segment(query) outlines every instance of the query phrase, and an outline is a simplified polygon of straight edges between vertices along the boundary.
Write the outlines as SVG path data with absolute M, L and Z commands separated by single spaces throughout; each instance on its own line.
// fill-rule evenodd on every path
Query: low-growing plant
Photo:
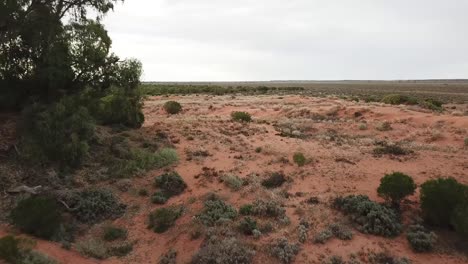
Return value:
M 7 236 L 0 238 L 0 259 L 5 261 L 9 263 L 18 263 L 21 257 L 21 254 L 19 246 L 19 242 L 15 237 L 11 236 Z
M 298 228 L 298 232 L 299 242 L 301 243 L 305 243 L 307 241 L 308 237 L 308 226 L 301 224 L 300 224 Z
M 386 104 L 390 104 L 394 105 L 405 104 L 414 105 L 418 103 L 417 99 L 412 97 L 407 96 L 398 94 L 391 94 L 384 97 L 383 97 L 381 101 Z
M 169 207 L 165 208 L 159 208 L 152 212 L 149 216 L 149 225 L 148 227 L 157 233 L 163 233 L 166 231 L 175 224 L 176 221 L 182 214 L 183 209 L 180 207 Z
M 285 181 L 286 183 L 286 178 L 284 174 L 281 172 L 274 172 L 276 173 L 272 173 L 268 178 L 263 180 L 261 183 L 263 186 L 269 189 L 273 188 L 277 188 L 281 186 Z
M 237 216 L 237 212 L 235 208 L 218 198 L 214 198 L 206 201 L 205 200 L 204 209 L 197 217 L 204 225 L 211 226 L 215 225 L 218 221 L 229 220 L 234 220 Z
M 146 171 L 150 169 L 156 169 L 165 167 L 175 163 L 178 161 L 178 157 L 177 153 L 174 149 L 168 148 L 163 148 L 157 152 L 153 152 L 143 149 L 135 149 L 131 150 L 130 154 L 131 158 L 123 162 L 119 161 L 119 162 L 115 164 L 113 170 L 115 175 L 119 177 L 126 177 L 141 173 Z
M 321 231 L 315 235 L 313 241 L 315 242 L 313 243 L 318 243 L 323 244 L 327 241 L 333 237 L 333 234 L 331 230 L 330 229 L 326 229 L 322 231 Z
M 130 243 L 127 242 L 119 244 L 110 246 L 107 250 L 109 255 L 113 256 L 122 257 L 128 255 L 133 249 L 133 244 L 131 243 Z
M 353 234 L 351 230 L 346 226 L 342 224 L 338 223 L 333 223 L 329 225 L 328 228 L 332 233 L 334 236 L 335 237 L 341 240 L 350 240 L 353 238 Z
M 105 245 L 104 241 L 99 240 L 91 238 L 85 240 L 79 241 L 76 245 L 76 250 L 82 254 L 93 258 L 100 259 L 100 260 L 105 259 L 109 257 L 107 248 Z
M 451 224 L 454 228 L 457 233 L 465 237 L 468 237 L 468 202 L 467 200 L 462 204 L 458 205 L 454 210 L 451 216 Z
M 10 216 L 13 224 L 22 231 L 42 238 L 49 239 L 56 234 L 62 222 L 61 211 L 56 201 L 51 198 L 43 196 L 33 196 L 20 201 L 18 204 L 11 212 Z
M 158 262 L 158 264 L 176 264 L 177 256 L 177 251 L 173 250 L 175 249 L 170 249 L 169 251 L 162 256 L 161 257 Z
M 257 223 L 253 218 L 249 217 L 244 217 L 241 221 L 239 225 L 239 228 L 243 234 L 248 235 L 253 235 L 253 231 L 256 230 L 258 230 Z
M 403 173 L 399 172 L 395 172 L 385 175 L 381 180 L 380 185 L 377 190 L 379 196 L 383 197 L 393 205 L 399 207 L 401 200 L 410 195 L 414 194 L 416 187 L 416 185 L 411 177 Z
M 255 149 L 256 154 L 257 153 L 261 153 L 262 151 L 262 147 L 258 147 L 256 148 Z M 468 141 L 467 139 L 467 144 L 465 145 L 468 145 Z
M 31 251 L 24 252 L 21 259 L 20 264 L 58 264 L 58 262 L 43 254 L 39 252 L 31 250 Z
M 361 123 L 360 125 L 359 123 L 358 129 L 361 130 L 367 130 L 368 127 L 366 123 Z
M 144 121 L 144 115 L 142 112 L 142 99 L 140 93 L 134 93 L 130 94 L 114 89 L 107 95 L 101 98 L 95 112 L 96 117 L 103 125 L 123 125 L 128 127 L 137 128 L 141 127 Z
M 299 252 L 300 248 L 298 244 L 289 243 L 287 239 L 283 237 L 278 239 L 271 244 L 269 250 L 270 254 L 285 264 L 291 263 L 293 262 L 295 257 Z
M 437 237 L 435 233 L 428 230 L 423 226 L 418 224 L 413 225 L 409 226 L 407 233 L 407 239 L 411 246 L 414 251 L 419 252 L 428 252 L 432 251 L 437 240 Z
M 406 155 L 413 153 L 412 151 L 404 148 L 397 144 L 390 144 L 384 143 L 374 148 L 373 153 L 377 155 L 384 155 L 386 154 L 393 155 L 397 156 Z
M 161 191 L 158 191 L 154 193 L 151 198 L 152 203 L 159 204 L 165 204 L 168 200 L 170 197 L 171 196 Z
M 369 254 L 368 258 L 370 263 L 373 264 L 411 264 L 410 260 L 406 258 L 400 258 L 392 255 L 388 252 L 384 252 L 374 253 L 373 252 Z
M 251 215 L 253 210 L 253 205 L 251 204 L 247 204 L 242 206 L 239 208 L 239 214 L 244 215 Z
M 112 219 L 120 217 L 125 211 L 126 206 L 120 203 L 117 197 L 108 189 L 102 189 L 93 188 L 73 193 L 68 199 L 68 205 L 73 208 L 72 213 L 79 221 L 87 223 L 96 223 L 108 219 Z
M 182 108 L 181 104 L 175 101 L 167 101 L 163 106 L 164 110 L 169 114 L 175 114 L 179 113 L 182 109 Z
M 224 183 L 224 184 L 230 188 L 235 191 L 239 190 L 244 184 L 244 182 L 242 179 L 235 175 L 223 175 L 221 178 L 221 179 Z
M 168 198 L 177 195 L 181 194 L 187 187 L 187 185 L 182 178 L 177 172 L 173 171 L 171 172 L 165 173 L 155 178 L 155 186 L 161 189 L 162 191 Z
M 384 121 L 384 122 L 377 124 L 375 128 L 377 129 L 375 130 L 382 131 L 388 131 L 392 130 L 391 123 L 387 121 Z
M 304 166 L 305 165 L 307 160 L 303 153 L 297 152 L 298 153 L 294 153 L 293 157 L 293 161 L 300 167 Z
M 346 264 L 348 263 L 344 261 L 342 257 L 337 255 L 334 255 L 332 256 L 326 260 L 321 263 L 323 264 Z
M 204 264 L 208 263 L 217 264 L 248 264 L 252 263 L 252 259 L 255 253 L 255 252 L 245 245 L 240 241 L 235 238 L 210 238 L 200 249 L 193 257 L 190 264 Z
M 113 226 L 106 226 L 103 231 L 103 239 L 107 241 L 112 241 L 120 239 L 124 239 L 127 238 L 127 231 L 126 229 Z
M 233 121 L 242 122 L 251 122 L 252 120 L 251 116 L 250 114 L 246 112 L 236 111 L 231 113 L 231 117 Z
M 400 219 L 397 213 L 392 209 L 372 201 L 367 196 L 361 195 L 348 195 L 350 196 L 336 198 L 334 202 L 334 207 L 342 211 L 346 214 L 351 215 L 351 218 L 357 225 L 358 230 L 364 233 L 372 234 L 387 237 L 393 237 L 398 235 L 401 231 Z
M 283 217 L 285 214 L 285 210 L 277 201 L 271 200 L 257 200 L 253 203 L 252 207 L 253 206 L 251 211 L 253 215 L 267 217 Z

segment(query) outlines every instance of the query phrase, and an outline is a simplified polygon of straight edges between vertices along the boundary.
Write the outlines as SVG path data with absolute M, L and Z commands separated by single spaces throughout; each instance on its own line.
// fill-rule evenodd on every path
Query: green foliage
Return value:
M 221 179 L 224 183 L 224 184 L 230 188 L 235 191 L 239 190 L 244 184 L 244 182 L 242 179 L 235 175 L 223 175 L 221 178 Z
M 175 101 L 167 101 L 163 106 L 164 110 L 169 114 L 175 114 L 179 113 L 182 109 L 182 108 L 181 104 Z
M 94 239 L 90 238 L 92 239 L 83 240 L 77 243 L 76 246 L 77 251 L 86 256 L 92 257 L 100 260 L 105 259 L 109 257 L 108 250 L 104 242 L 104 241 Z
M 177 251 L 170 249 L 167 253 L 162 256 L 161 257 L 158 262 L 158 264 L 177 264 L 176 259 L 177 261 Z
M 391 253 L 385 252 L 382 252 L 378 253 L 373 253 L 369 254 L 369 262 L 372 264 L 411 264 L 410 260 L 406 258 L 399 258 L 390 254 Z
M 300 167 L 304 166 L 307 160 L 303 153 L 297 152 L 299 153 L 294 153 L 293 157 L 293 161 Z
M 166 173 L 165 173 L 155 178 L 155 186 L 159 188 L 169 197 L 181 194 L 187 187 L 186 183 L 184 181 L 180 175 L 176 172 L 174 171 Z
M 383 122 L 378 124 L 377 123 L 376 130 L 381 131 L 388 131 L 392 130 L 392 127 L 390 122 L 386 121 Z
M 421 192 L 420 196 L 421 206 L 424 218 L 429 224 L 448 227 L 451 223 L 451 219 L 454 214 L 456 208 L 466 203 L 468 195 L 467 194 L 467 187 L 459 183 L 454 178 L 440 178 L 433 180 L 429 180 L 421 185 Z
M 248 235 L 253 235 L 253 231 L 256 230 L 258 230 L 257 223 L 253 218 L 249 217 L 244 217 L 241 221 L 239 225 L 239 228 L 243 234 Z
M 281 186 L 285 181 L 286 183 L 286 178 L 284 174 L 280 172 L 276 172 L 274 173 L 273 173 L 266 179 L 261 182 L 261 184 L 265 187 L 269 189 L 273 188 L 277 188 Z
M 29 251 L 24 253 L 23 252 L 22 260 L 21 258 L 20 264 L 57 264 L 59 263 L 47 256 L 35 251 Z
M 373 153 L 376 155 L 386 155 L 384 154 L 399 156 L 412 154 L 414 152 L 412 151 L 404 148 L 397 144 L 389 144 L 385 142 L 379 142 L 376 148 L 374 148 Z
M 384 97 L 383 97 L 381 101 L 386 104 L 398 105 L 403 104 L 407 104 L 412 105 L 417 104 L 417 99 L 412 97 L 407 96 L 398 94 L 391 94 Z
M 253 94 L 273 92 L 300 92 L 306 89 L 303 87 L 267 87 L 263 86 L 253 87 L 239 86 L 235 87 L 227 87 L 212 85 L 192 85 L 170 84 L 143 84 L 140 88 L 143 94 L 152 95 L 158 95 L 181 94 L 207 94 L 220 95 L 241 93 L 246 94 Z
M 104 189 L 89 189 L 73 193 L 67 200 L 68 205 L 73 208 L 72 213 L 79 221 L 87 223 L 96 223 L 107 219 L 111 219 L 119 217 L 124 213 L 126 206 L 120 203 L 117 198 L 110 190 Z
M 349 228 L 342 224 L 338 223 L 334 223 L 329 225 L 329 229 L 335 237 L 341 240 L 351 240 L 353 236 L 353 234 L 351 230 Z
M 464 203 L 457 206 L 452 214 L 451 219 L 451 224 L 454 228 L 456 232 L 465 237 L 468 237 L 468 202 L 466 199 Z
M 413 179 L 409 176 L 400 172 L 395 172 L 390 174 L 386 174 L 381 180 L 380 185 L 377 190 L 379 196 L 383 197 L 390 202 L 395 205 L 399 205 L 402 199 L 409 195 L 414 194 L 416 188 L 416 184 L 415 184 Z
M 144 115 L 142 112 L 142 101 L 141 97 L 137 94 L 126 94 L 118 90 L 117 90 L 101 98 L 98 105 L 99 107 L 96 113 L 96 118 L 102 123 L 106 125 L 113 125 L 118 124 L 123 125 L 128 127 L 137 128 L 141 127 L 144 121 Z
M 176 220 L 182 215 L 183 209 L 180 207 L 168 207 L 164 208 L 160 208 L 150 213 L 149 218 L 149 224 L 148 228 L 152 229 L 154 232 L 159 233 L 163 233 L 166 231 L 175 224 Z
M 239 208 L 239 214 L 244 215 L 248 215 L 252 214 L 253 210 L 253 205 L 251 204 L 247 204 L 242 206 Z
M 414 251 L 419 252 L 428 252 L 432 251 L 437 240 L 437 237 L 435 233 L 428 230 L 423 226 L 422 225 L 416 224 L 417 225 L 413 225 L 409 226 L 407 233 L 407 239 L 411 246 Z
M 168 200 L 170 197 L 169 195 L 161 191 L 158 191 L 154 193 L 151 198 L 151 201 L 156 204 L 165 204 Z
M 215 264 L 248 264 L 252 263 L 252 258 L 254 255 L 254 251 L 249 248 L 240 241 L 235 238 L 221 238 L 215 237 L 209 239 L 204 245 L 193 257 L 190 263 L 193 264 L 204 264 L 208 263 Z
M 231 113 L 231 117 L 233 121 L 242 122 L 251 122 L 252 120 L 251 115 L 248 113 L 246 112 L 236 111 Z
M 19 242 L 15 237 L 11 236 L 6 236 L 1 238 L 0 239 L 0 259 L 5 261 L 9 263 L 16 263 L 20 260 L 21 256 L 21 254 L 19 246 Z
M 197 219 L 199 219 L 204 225 L 211 226 L 215 225 L 218 221 L 231 220 L 237 218 L 237 212 L 235 208 L 218 198 L 214 198 L 206 201 L 205 200 L 204 209 L 201 214 L 197 215 Z
M 24 113 L 21 146 L 21 153 L 28 159 L 32 161 L 47 162 L 56 162 L 63 166 L 67 166 L 76 167 L 80 165 L 88 153 L 89 147 L 89 141 L 94 137 L 94 121 L 85 107 L 80 106 L 76 98 L 68 97 L 48 107 L 35 105 L 27 109 Z
M 113 256 L 122 257 L 128 255 L 133 249 L 133 244 L 131 243 L 123 243 L 115 245 L 114 245 L 108 248 L 108 254 Z
M 299 252 L 300 249 L 298 244 L 294 244 L 290 243 L 287 239 L 283 237 L 278 239 L 271 244 L 269 250 L 270 254 L 285 264 L 291 263 L 293 262 L 295 257 Z
M 13 224 L 24 232 L 43 238 L 50 239 L 58 230 L 62 221 L 61 213 L 56 201 L 50 198 L 41 196 L 33 196 L 19 202 L 17 206 L 12 210 L 10 216 Z
M 361 195 L 351 195 L 349 196 L 336 198 L 334 202 L 334 207 L 342 211 L 346 214 L 351 215 L 351 219 L 358 225 L 358 230 L 364 233 L 378 235 L 386 237 L 393 237 L 398 235 L 401 231 L 401 226 L 398 214 L 393 210 L 370 200 L 367 196 Z
M 314 236 L 314 243 L 318 243 L 323 244 L 327 241 L 333 237 L 333 234 L 330 229 L 326 229 L 322 231 L 321 231 Z
M 271 200 L 257 200 L 253 203 L 253 207 L 251 211 L 253 215 L 259 216 L 270 217 L 284 217 L 285 215 L 285 210 L 277 201 Z
M 111 226 L 107 226 L 104 228 L 103 239 L 107 241 L 112 241 L 120 239 L 124 239 L 127 238 L 127 230 L 122 228 Z
M 156 169 L 165 167 L 177 162 L 178 160 L 177 152 L 173 149 L 169 148 L 164 148 L 154 153 L 146 150 L 138 149 L 132 150 L 130 154 L 131 158 L 123 162 L 119 162 L 115 164 L 113 170 L 115 175 L 122 177 L 130 176 L 141 173 L 147 171 L 151 169 Z

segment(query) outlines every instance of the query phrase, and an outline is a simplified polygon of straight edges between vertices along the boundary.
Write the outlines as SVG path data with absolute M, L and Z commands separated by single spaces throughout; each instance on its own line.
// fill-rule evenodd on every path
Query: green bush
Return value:
M 141 127 L 144 121 L 144 115 L 142 112 L 142 101 L 141 97 L 138 93 L 132 94 L 126 94 L 120 91 L 114 89 L 110 94 L 106 96 L 101 98 L 99 102 L 99 108 L 96 114 L 96 118 L 101 122 L 106 125 L 111 125 L 120 124 L 128 127 L 137 128 Z
M 280 172 L 274 172 L 276 173 L 272 173 L 268 178 L 263 180 L 261 183 L 263 186 L 269 189 L 273 188 L 277 188 L 281 186 L 285 181 L 286 183 L 286 178 L 284 174 Z
M 299 167 L 304 166 L 307 160 L 304 155 L 303 153 L 297 152 L 299 153 L 294 153 L 293 158 L 293 160 Z
M 62 166 L 78 167 L 83 161 L 88 154 L 89 146 L 89 142 L 94 136 L 94 121 L 86 108 L 79 105 L 76 99 L 68 97 L 48 107 L 34 105 L 23 112 L 23 120 L 21 146 L 23 156 L 30 161 L 43 163 L 50 162 L 55 162 Z
M 249 113 L 245 112 L 236 111 L 231 113 L 231 117 L 233 121 L 244 122 L 251 122 L 252 120 L 251 115 Z
M 420 225 L 416 224 L 417 225 L 413 225 L 409 226 L 407 233 L 407 239 L 411 246 L 414 251 L 419 252 L 428 252 L 432 251 L 437 240 L 437 237 L 434 232 L 430 232 L 424 227 Z
M 177 264 L 177 251 L 170 249 L 169 251 L 162 256 L 161 257 L 158 262 L 158 264 Z
M 21 254 L 19 246 L 19 242 L 15 237 L 11 236 L 7 236 L 0 238 L 0 259 L 5 261 L 9 263 L 18 263 L 21 257 Z
M 221 179 L 224 183 L 224 184 L 230 188 L 235 191 L 239 190 L 244 184 L 244 182 L 242 179 L 235 175 L 223 175 L 221 178 Z
M 451 218 L 454 214 L 456 208 L 464 203 L 468 197 L 467 192 L 468 187 L 465 186 L 459 183 L 453 178 L 440 178 L 433 180 L 429 180 L 422 184 L 420 198 L 423 216 L 427 223 L 438 226 L 447 227 L 451 225 Z
M 253 218 L 249 217 L 244 217 L 241 221 L 239 225 L 239 228 L 243 234 L 248 235 L 253 235 L 253 231 L 256 230 L 258 230 L 257 223 Z
M 418 103 L 416 98 L 411 97 L 403 95 L 397 94 L 391 94 L 382 98 L 381 102 L 385 103 L 386 104 L 390 104 L 394 105 L 405 104 L 414 105 Z
M 204 225 L 211 226 L 215 225 L 218 221 L 229 220 L 235 219 L 237 216 L 237 212 L 235 208 L 228 204 L 218 198 L 206 200 L 204 205 L 204 209 L 201 214 L 197 215 L 197 219 L 199 219 Z
M 174 149 L 168 148 L 164 148 L 154 153 L 146 150 L 136 149 L 132 150 L 130 154 L 131 158 L 123 162 L 120 161 L 114 165 L 113 171 L 116 176 L 123 177 L 133 176 L 133 175 L 148 171 L 148 170 L 162 168 L 166 166 L 170 165 L 178 161 L 177 153 Z
M 285 210 L 277 201 L 271 200 L 256 200 L 253 204 L 252 211 L 251 209 L 252 214 L 257 216 L 272 217 L 276 217 L 280 218 L 285 216 Z
M 397 144 L 388 144 L 384 142 L 384 143 L 379 144 L 375 149 L 374 147 L 373 153 L 376 155 L 384 155 L 386 154 L 398 156 L 404 155 L 408 155 L 414 152 L 406 149 Z
M 394 237 L 401 233 L 401 226 L 399 216 L 394 210 L 372 201 L 367 196 L 361 195 L 349 195 L 351 196 L 335 198 L 334 207 L 342 211 L 346 214 L 351 215 L 351 219 L 358 225 L 358 230 L 364 233 L 378 235 L 386 237 Z
M 455 208 L 454 212 L 452 213 L 451 220 L 451 224 L 454 228 L 456 232 L 465 237 L 468 237 L 468 201 L 465 200 L 464 204 L 461 204 Z
M 159 204 L 165 204 L 168 200 L 170 197 L 169 195 L 161 191 L 156 191 L 151 198 L 152 203 Z
M 29 251 L 24 253 L 20 262 L 20 264 L 58 264 L 58 262 L 43 254 L 35 251 Z
M 300 249 L 298 244 L 294 244 L 290 243 L 289 242 L 286 238 L 279 238 L 270 245 L 269 251 L 271 255 L 279 260 L 283 263 L 286 264 L 291 263 L 293 262 L 295 257 L 299 252 Z
M 333 234 L 331 230 L 330 229 L 326 229 L 318 233 L 314 236 L 314 243 L 318 243 L 323 244 L 327 241 L 333 237 Z
M 406 258 L 400 258 L 392 255 L 388 252 L 372 253 L 374 252 L 370 253 L 368 258 L 370 263 L 371 264 L 411 264 L 410 260 Z
M 186 183 L 184 181 L 180 175 L 177 172 L 173 171 L 171 172 L 165 173 L 155 178 L 155 186 L 161 189 L 166 196 L 170 197 L 181 194 L 187 187 Z
M 341 240 L 351 240 L 353 236 L 353 234 L 351 230 L 349 228 L 342 224 L 338 223 L 332 223 L 334 224 L 330 224 L 328 228 L 332 233 L 335 237 Z
M 390 122 L 387 121 L 380 123 L 378 123 L 375 128 L 377 129 L 375 130 L 382 131 L 389 131 L 393 129 Z
M 179 113 L 182 109 L 182 108 L 181 104 L 175 101 L 167 101 L 163 106 L 164 110 L 169 114 L 175 114 Z
M 11 219 L 13 224 L 22 231 L 42 238 L 49 239 L 57 232 L 62 222 L 62 219 L 60 209 L 56 201 L 50 198 L 41 196 L 33 196 L 19 202 L 17 206 L 11 211 Z
M 416 188 L 416 184 L 415 184 L 413 179 L 409 176 L 400 172 L 393 172 L 393 173 L 385 175 L 381 180 L 380 186 L 378 187 L 377 191 L 379 195 L 389 201 L 394 205 L 399 206 L 402 199 L 404 199 L 406 196 L 414 194 Z
M 252 214 L 253 209 L 253 205 L 249 204 L 248 204 L 241 206 L 239 209 L 239 213 L 242 215 L 248 215 Z
M 215 264 L 248 264 L 252 263 L 252 259 L 254 255 L 254 251 L 235 238 L 210 238 L 193 257 L 190 264 L 208 264 L 206 263 Z
M 111 226 L 107 226 L 104 228 L 103 239 L 107 241 L 112 241 L 120 239 L 124 239 L 127 238 L 127 230 L 122 228 Z
M 115 245 L 112 246 L 107 249 L 108 254 L 112 256 L 122 257 L 128 255 L 133 249 L 133 244 L 131 243 L 126 242 L 124 243 L 123 243 Z
M 175 222 L 182 214 L 183 209 L 179 207 L 169 207 L 165 208 L 161 208 L 157 209 L 151 213 L 150 212 L 149 219 L 149 224 L 148 228 L 152 229 L 154 232 L 159 233 L 163 233 L 166 231 L 175 224 Z
M 104 241 L 94 239 L 90 239 L 79 241 L 76 245 L 76 250 L 82 254 L 86 256 L 92 257 L 100 260 L 108 258 L 109 256 L 108 248 L 105 245 Z
M 124 213 L 126 206 L 120 203 L 118 199 L 110 190 L 104 189 L 88 189 L 82 191 L 73 193 L 67 200 L 69 206 L 73 208 L 72 213 L 79 221 L 87 223 L 96 223 L 105 220 L 120 217 Z

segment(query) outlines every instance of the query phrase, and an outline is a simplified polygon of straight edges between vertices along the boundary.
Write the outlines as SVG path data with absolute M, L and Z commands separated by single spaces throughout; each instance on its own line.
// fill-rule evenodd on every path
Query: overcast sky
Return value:
M 103 20 L 113 40 L 113 50 L 122 57 L 133 57 L 142 61 L 144 69 L 143 81 L 237 81 L 272 80 L 373 79 L 468 78 L 468 1 L 461 0 L 292 0 L 127 0 L 119 5 Z

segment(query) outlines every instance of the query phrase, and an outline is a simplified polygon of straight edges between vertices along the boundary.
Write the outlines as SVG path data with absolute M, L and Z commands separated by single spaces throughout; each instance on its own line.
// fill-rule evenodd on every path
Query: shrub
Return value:
M 369 262 L 372 264 L 411 264 L 410 260 L 406 258 L 399 258 L 394 256 L 387 252 L 381 252 L 379 253 L 373 253 L 369 254 Z
M 332 256 L 328 259 L 325 261 L 321 263 L 323 264 L 346 264 L 346 263 L 341 256 L 334 255 Z
M 352 216 L 351 218 L 358 226 L 358 230 L 364 233 L 372 234 L 387 237 L 392 237 L 398 235 L 401 231 L 401 226 L 399 217 L 395 211 L 389 208 L 372 201 L 367 196 L 361 195 L 349 195 L 351 196 L 335 198 L 334 207 Z
M 182 109 L 182 108 L 181 104 L 175 101 L 167 101 L 163 106 L 164 110 L 169 114 L 175 114 L 179 113 Z
M 246 217 L 242 219 L 239 225 L 239 228 L 243 234 L 248 235 L 253 235 L 253 231 L 256 230 L 258 230 L 257 226 L 257 222 L 252 218 L 250 217 Z
M 299 167 L 304 166 L 307 160 L 306 159 L 303 153 L 298 152 L 293 155 L 293 160 Z
M 416 99 L 412 97 L 396 94 L 391 94 L 382 98 L 381 102 L 385 103 L 386 104 L 398 105 L 401 104 L 408 104 L 412 105 L 417 104 L 417 99 Z
M 87 155 L 89 148 L 89 142 L 94 136 L 94 121 L 86 108 L 79 105 L 76 99 L 69 97 L 62 100 L 46 108 L 38 105 L 35 105 L 25 111 L 23 115 L 24 119 L 22 132 L 21 151 L 25 158 L 33 162 L 55 162 L 62 166 L 78 167 Z
M 19 242 L 15 237 L 11 236 L 5 236 L 0 239 L 0 259 L 5 261 L 9 263 L 16 263 L 20 260 L 21 256 L 21 254 L 19 246 Z
M 301 243 L 305 243 L 307 241 L 308 237 L 308 226 L 301 224 L 300 224 L 298 228 L 298 232 L 299 242 Z
M 119 124 L 130 127 L 135 128 L 140 128 L 144 121 L 144 115 L 142 112 L 142 102 L 140 94 L 136 93 L 126 94 L 121 91 L 113 89 L 107 96 L 100 98 L 98 108 L 96 112 L 96 118 L 104 124 L 107 125 L 112 125 Z
M 127 238 L 127 230 L 122 228 L 111 226 L 106 226 L 104 229 L 103 239 L 107 241 L 113 241 L 119 239 L 123 239 Z
M 285 214 L 285 209 L 277 202 L 273 200 L 256 200 L 253 204 L 252 210 L 251 211 L 253 215 L 261 216 L 276 217 L 283 217 Z
M 261 183 L 263 186 L 269 189 L 273 188 L 277 188 L 281 186 L 285 181 L 286 183 L 286 179 L 284 174 L 280 172 L 274 172 L 276 173 L 272 173 L 268 178 L 263 180 Z
M 421 206 L 424 218 L 429 224 L 448 227 L 451 223 L 451 217 L 453 216 L 455 208 L 464 203 L 465 199 L 467 199 L 467 187 L 459 183 L 454 178 L 440 178 L 433 180 L 429 180 L 421 185 L 421 192 L 420 196 Z
M 25 232 L 42 238 L 49 239 L 57 232 L 62 222 L 61 213 L 56 201 L 50 198 L 42 196 L 33 196 L 19 202 L 17 206 L 11 211 L 11 215 L 12 223 L 18 228 Z
M 242 215 L 248 215 L 252 214 L 253 209 L 253 205 L 249 204 L 248 204 L 241 206 L 239 209 L 239 213 Z
M 156 204 L 165 204 L 168 200 L 170 197 L 169 195 L 163 192 L 160 191 L 156 191 L 151 198 L 151 201 Z
M 133 249 L 133 244 L 129 243 L 121 243 L 123 244 L 114 245 L 109 248 L 108 249 L 107 251 L 109 255 L 114 256 L 122 257 L 128 255 Z
M 413 225 L 409 226 L 407 233 L 407 239 L 411 246 L 414 251 L 419 252 L 429 252 L 433 250 L 434 246 L 435 242 L 436 244 L 437 237 L 434 232 L 431 232 L 427 230 L 427 229 L 420 225 L 416 224 L 417 225 Z
M 157 233 L 162 233 L 166 231 L 175 224 L 175 222 L 182 214 L 183 209 L 179 207 L 169 207 L 165 208 L 161 208 L 157 209 L 151 213 L 150 212 L 149 219 L 149 225 L 148 227 Z
M 402 199 L 409 195 L 414 194 L 416 188 L 416 184 L 415 184 L 413 179 L 409 176 L 400 172 L 395 172 L 390 174 L 386 174 L 381 180 L 380 186 L 378 187 L 377 191 L 379 195 L 389 201 L 394 205 L 399 206 Z
M 227 186 L 233 190 L 238 190 L 243 186 L 244 182 L 244 181 L 237 176 L 235 175 L 225 175 L 221 177 L 221 179 L 224 183 Z
M 412 153 L 412 151 L 410 150 L 408 150 L 402 147 L 397 144 L 390 144 L 384 143 L 379 146 L 376 147 L 373 151 L 374 154 L 378 155 L 382 155 L 387 154 L 399 156 L 402 155 L 407 155 Z
M 392 130 L 391 123 L 387 121 L 380 123 L 375 127 L 378 131 L 388 131 Z
M 455 208 L 455 209 L 451 216 L 451 224 L 454 228 L 456 232 L 465 237 L 468 237 L 468 203 L 465 199 L 465 204 L 461 204 Z
M 351 230 L 347 227 L 341 224 L 337 223 L 334 223 L 329 225 L 329 229 L 335 237 L 341 240 L 351 240 L 353 236 L 353 234 Z
M 31 251 L 24 253 L 22 258 L 20 262 L 22 264 L 58 264 L 58 262 L 54 260 L 47 256 L 35 251 Z
M 77 243 L 76 247 L 77 251 L 86 256 L 92 257 L 98 259 L 105 259 L 109 257 L 108 252 L 108 250 L 103 241 L 94 239 L 90 238 L 92 239 L 83 240 Z
M 235 219 L 237 216 L 237 212 L 235 208 L 227 204 L 223 201 L 217 198 L 205 201 L 204 208 L 201 214 L 197 215 L 197 219 L 199 219 L 204 225 L 211 226 L 215 225 L 218 221 Z
M 333 234 L 330 229 L 326 229 L 318 233 L 314 236 L 314 243 L 318 243 L 323 244 L 327 241 L 333 237 Z
M 68 199 L 69 206 L 73 208 L 72 212 L 79 221 L 87 223 L 96 223 L 107 219 L 120 217 L 124 212 L 126 206 L 120 203 L 113 193 L 107 189 L 87 189 L 73 194 Z
M 160 257 L 158 264 L 176 264 L 177 256 L 177 251 L 170 249 L 167 253 Z
M 191 264 L 204 264 L 208 263 L 215 264 L 248 264 L 252 263 L 252 258 L 254 255 L 254 251 L 249 248 L 241 242 L 235 238 L 225 238 L 221 240 L 218 238 L 211 238 L 205 244 L 192 258 Z
M 159 188 L 169 197 L 181 194 L 187 187 L 186 183 L 184 181 L 180 175 L 176 172 L 174 171 L 166 173 L 165 173 L 155 178 L 155 186 Z
M 233 112 L 231 113 L 231 117 L 233 121 L 244 122 L 251 122 L 252 120 L 250 113 L 244 112 L 236 111 L 238 112 Z
M 116 175 L 121 177 L 125 177 L 134 175 L 139 173 L 144 172 L 150 169 L 155 169 L 162 168 L 166 166 L 170 165 L 178 161 L 178 157 L 176 151 L 170 148 L 164 148 L 154 153 L 146 150 L 136 149 L 132 150 L 130 154 L 131 158 L 123 162 L 119 162 L 115 164 L 113 169 Z
M 295 256 L 299 253 L 299 249 L 300 249 L 298 244 L 292 244 L 285 238 L 281 238 L 273 242 L 273 243 L 270 247 L 270 254 L 281 261 L 281 262 L 286 264 L 291 263 L 294 261 Z

